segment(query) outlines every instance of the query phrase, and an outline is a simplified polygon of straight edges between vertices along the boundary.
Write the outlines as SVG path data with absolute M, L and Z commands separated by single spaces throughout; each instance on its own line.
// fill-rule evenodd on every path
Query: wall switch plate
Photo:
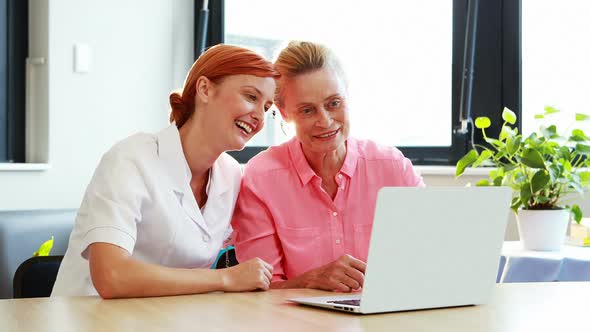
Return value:
M 74 73 L 87 73 L 90 71 L 90 67 L 92 59 L 90 46 L 88 44 L 78 43 L 74 45 Z

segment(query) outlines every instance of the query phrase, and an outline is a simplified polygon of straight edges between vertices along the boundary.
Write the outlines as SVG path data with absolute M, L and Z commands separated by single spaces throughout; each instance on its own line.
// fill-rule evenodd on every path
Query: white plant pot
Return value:
M 565 238 L 570 215 L 570 211 L 565 209 L 555 210 L 524 210 L 520 209 L 517 214 L 517 224 L 521 242 L 522 242 L 524 249 L 530 250 L 549 251 L 559 251 L 564 243 Z

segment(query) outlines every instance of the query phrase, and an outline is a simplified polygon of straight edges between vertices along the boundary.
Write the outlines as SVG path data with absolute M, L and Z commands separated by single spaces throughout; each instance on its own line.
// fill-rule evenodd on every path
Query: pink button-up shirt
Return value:
M 378 145 L 372 141 L 349 138 L 347 142 L 347 153 L 340 172 L 334 178 L 339 187 L 334 200 L 321 188 L 321 179 L 308 164 L 298 140 L 294 138 L 282 145 L 269 148 L 249 161 L 245 168 L 241 188 L 232 222 L 236 234 L 235 243 L 238 261 L 259 257 L 274 266 L 273 282 L 292 278 L 331 262 L 343 255 L 348 254 L 366 262 L 378 190 L 385 186 L 424 186 L 422 179 L 414 170 L 410 161 L 397 149 Z

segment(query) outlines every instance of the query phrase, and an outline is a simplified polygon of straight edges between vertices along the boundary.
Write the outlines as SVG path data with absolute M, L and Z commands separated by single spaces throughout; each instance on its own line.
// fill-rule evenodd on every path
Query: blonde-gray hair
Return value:
M 284 99 L 282 95 L 284 82 L 297 76 L 323 69 L 330 68 L 335 70 L 345 82 L 345 77 L 340 62 L 331 50 L 325 46 L 317 43 L 302 41 L 291 41 L 280 53 L 274 64 L 276 69 L 281 75 L 277 82 L 277 86 L 275 92 L 274 102 L 280 107 L 284 107 Z

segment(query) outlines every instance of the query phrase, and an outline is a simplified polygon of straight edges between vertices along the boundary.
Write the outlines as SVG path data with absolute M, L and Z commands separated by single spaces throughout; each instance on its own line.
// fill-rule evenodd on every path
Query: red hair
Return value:
M 247 75 L 253 75 L 261 77 L 278 77 L 279 73 L 274 68 L 274 66 L 260 55 L 248 49 L 236 46 L 220 44 L 212 47 L 205 51 L 195 62 L 192 66 L 186 78 L 182 93 L 175 91 L 171 93 L 169 99 L 171 107 L 170 122 L 175 121 L 179 129 L 192 115 L 195 111 L 195 105 L 196 83 L 199 77 L 204 76 L 215 83 L 219 83 L 225 76 L 242 74 Z

